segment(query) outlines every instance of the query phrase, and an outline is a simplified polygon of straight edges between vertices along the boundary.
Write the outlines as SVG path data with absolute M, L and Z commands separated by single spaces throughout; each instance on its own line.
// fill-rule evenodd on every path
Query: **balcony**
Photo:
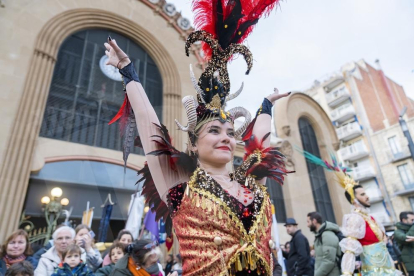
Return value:
M 404 188 L 399 190 L 394 193 L 394 196 L 404 196 L 414 194 L 414 183 L 407 183 L 409 184 L 404 184 Z
M 350 104 L 346 105 L 343 105 L 336 109 L 331 112 L 331 117 L 332 121 L 339 123 L 343 123 L 345 121 L 350 119 L 356 114 L 355 111 L 354 107 Z
M 411 154 L 409 149 L 406 145 L 403 149 L 401 149 L 397 152 L 393 152 L 392 150 L 388 150 L 387 153 L 387 155 L 389 162 L 397 162 L 411 157 Z
M 334 107 L 338 105 L 346 100 L 350 97 L 350 94 L 346 86 L 341 86 L 341 87 L 333 91 L 326 94 L 326 98 L 327 102 L 330 107 Z
M 364 181 L 375 177 L 376 175 L 376 173 L 373 167 L 371 166 L 362 166 L 364 167 L 359 167 L 353 168 L 351 173 L 355 181 Z
M 337 129 L 336 130 L 339 140 L 346 141 L 353 139 L 362 135 L 362 131 L 360 126 L 359 123 L 355 122 L 348 124 L 341 127 Z
M 325 91 L 329 91 L 331 90 L 340 84 L 344 82 L 344 78 L 342 74 L 340 73 L 335 73 L 331 75 L 330 75 L 323 81 L 324 85 L 324 89 Z
M 339 152 L 341 156 L 344 161 L 354 161 L 360 159 L 369 155 L 369 152 L 366 147 L 365 144 L 361 143 L 356 143 L 354 144 L 346 147 L 339 150 Z

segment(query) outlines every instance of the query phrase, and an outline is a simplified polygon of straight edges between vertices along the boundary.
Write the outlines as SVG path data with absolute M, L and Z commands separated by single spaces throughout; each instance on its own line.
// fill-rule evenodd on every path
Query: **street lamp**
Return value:
M 51 198 L 45 196 L 41 198 L 41 202 L 43 205 L 42 209 L 45 213 L 45 218 L 48 224 L 47 231 L 45 238 L 45 242 L 44 245 L 47 245 L 51 236 L 57 225 L 57 221 L 62 211 L 62 206 L 66 206 L 70 203 L 68 198 L 62 198 L 59 203 L 58 199 L 63 195 L 62 188 L 56 187 L 51 190 Z
M 407 110 L 407 108 L 408 107 L 404 106 L 399 115 L 399 122 L 404 135 L 406 138 L 408 142 L 409 152 L 410 150 L 411 158 L 413 158 L 414 160 L 414 144 L 407 124 L 403 117 Z

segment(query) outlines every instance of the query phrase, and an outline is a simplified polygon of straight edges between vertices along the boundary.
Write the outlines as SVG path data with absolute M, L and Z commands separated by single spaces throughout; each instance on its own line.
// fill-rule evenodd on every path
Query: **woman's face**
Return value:
M 233 156 L 234 151 L 236 146 L 235 132 L 232 124 L 228 122 L 222 124 L 219 120 L 215 120 L 204 125 L 198 135 L 198 138 L 193 149 L 197 152 L 199 159 L 201 163 L 212 164 L 216 165 L 218 164 L 222 165 L 227 163 L 231 161 Z
M 25 252 L 27 245 L 27 243 L 25 237 L 21 235 L 17 236 L 8 243 L 6 251 L 7 255 L 8 255 L 13 258 L 17 257 L 21 255 Z
M 85 228 L 80 230 L 79 229 L 78 233 L 77 233 L 75 238 L 76 240 L 81 239 L 86 235 L 88 235 L 89 232 L 88 229 Z
M 120 242 L 123 244 L 127 245 L 131 243 L 132 243 L 132 238 L 130 234 L 123 234 L 120 239 Z
M 61 253 L 66 251 L 68 246 L 73 243 L 73 240 L 71 232 L 68 230 L 63 230 L 59 232 L 54 240 L 54 245 L 57 251 Z

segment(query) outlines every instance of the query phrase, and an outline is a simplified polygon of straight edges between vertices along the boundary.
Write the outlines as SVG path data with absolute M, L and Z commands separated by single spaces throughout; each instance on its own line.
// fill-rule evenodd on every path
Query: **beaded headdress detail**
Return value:
M 183 126 L 176 120 L 177 126 L 182 130 L 193 134 L 205 123 L 215 120 L 234 122 L 237 118 L 244 117 L 245 121 L 235 132 L 235 137 L 239 139 L 251 121 L 251 114 L 242 107 L 236 107 L 226 111 L 225 107 L 227 102 L 237 97 L 242 91 L 243 85 L 234 93 L 230 94 L 230 82 L 227 68 L 227 64 L 236 53 L 243 56 L 247 64 L 246 74 L 249 74 L 253 64 L 253 56 L 249 49 L 241 44 L 252 31 L 254 26 L 262 16 L 269 13 L 278 2 L 278 0 L 193 0 L 193 10 L 195 14 L 194 25 L 197 30 L 193 32 L 188 36 L 185 46 L 185 50 L 188 57 L 191 45 L 198 41 L 202 41 L 205 55 L 208 62 L 206 68 L 197 81 L 191 66 L 190 71 L 191 80 L 197 93 L 197 97 L 187 96 L 183 98 L 182 102 L 185 108 L 188 120 L 187 126 Z

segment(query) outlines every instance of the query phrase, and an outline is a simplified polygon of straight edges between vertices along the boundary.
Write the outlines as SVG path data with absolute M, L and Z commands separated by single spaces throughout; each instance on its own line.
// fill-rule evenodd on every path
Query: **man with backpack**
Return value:
M 414 213 L 409 211 L 407 212 L 400 212 L 400 221 L 396 225 L 396 229 L 394 235 L 395 235 L 395 239 L 401 251 L 401 257 L 409 276 L 414 276 Z
M 323 222 L 322 216 L 317 212 L 312 212 L 307 215 L 307 225 L 311 231 L 315 233 L 314 250 L 315 248 L 315 269 L 314 276 L 341 276 L 340 268 L 340 264 L 342 253 L 339 244 L 340 241 L 343 237 L 338 225 L 327 221 Z

